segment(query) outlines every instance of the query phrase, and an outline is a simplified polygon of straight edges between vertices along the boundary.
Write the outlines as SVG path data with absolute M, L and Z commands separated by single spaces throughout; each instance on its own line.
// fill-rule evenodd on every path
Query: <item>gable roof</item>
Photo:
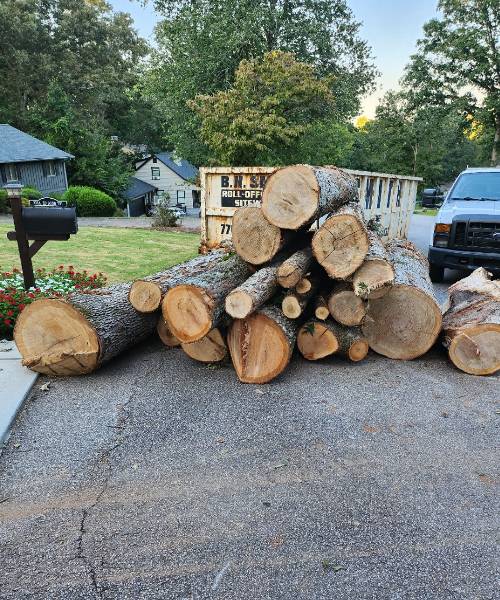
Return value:
M 173 153 L 167 152 L 160 152 L 150 156 L 138 165 L 137 168 L 144 165 L 154 156 L 166 166 L 183 179 L 193 181 L 198 177 L 198 169 L 187 160 L 174 158 Z
M 73 158 L 73 155 L 69 154 L 7 124 L 0 124 L 0 164 L 5 163 L 28 162 L 36 161 L 60 159 L 64 160 Z
M 144 195 L 149 192 L 157 191 L 158 188 L 148 183 L 137 178 L 133 176 L 129 178 L 129 184 L 126 190 L 122 194 L 125 199 L 132 200 L 140 197 Z

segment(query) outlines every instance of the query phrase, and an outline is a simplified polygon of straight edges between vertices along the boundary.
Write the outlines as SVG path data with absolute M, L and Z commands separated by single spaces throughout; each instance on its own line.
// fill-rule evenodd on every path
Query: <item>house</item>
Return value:
M 0 124 L 0 186 L 4 185 L 9 181 L 17 181 L 28 187 L 33 187 L 37 189 L 44 195 L 48 195 L 56 193 L 63 193 L 67 188 L 66 161 L 74 157 L 70 154 L 65 152 L 11 126 L 7 124 Z
M 195 208 L 200 206 L 200 188 L 196 184 L 199 170 L 186 160 L 176 158 L 173 153 L 161 152 L 152 155 L 137 163 L 135 177 L 158 188 L 159 198 L 164 193 L 170 196 L 169 202 L 170 206 L 183 205 L 187 208 Z
M 127 203 L 127 216 L 132 217 L 139 216 L 145 213 L 148 215 L 149 209 L 154 203 L 155 198 L 158 192 L 158 188 L 150 184 L 135 177 L 130 177 L 128 187 L 122 194 Z

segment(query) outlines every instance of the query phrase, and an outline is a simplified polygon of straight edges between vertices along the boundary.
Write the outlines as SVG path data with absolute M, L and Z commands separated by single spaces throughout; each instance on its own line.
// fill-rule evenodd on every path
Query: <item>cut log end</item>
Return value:
M 289 318 L 293 319 L 297 319 L 301 315 L 303 310 L 297 297 L 293 295 L 289 295 L 284 298 L 282 302 L 282 310 L 284 315 Z
M 295 288 L 295 291 L 300 294 L 305 294 L 311 290 L 312 284 L 310 280 L 306 278 L 302 278 L 297 284 Z
M 362 298 L 356 296 L 354 292 L 350 290 L 345 290 L 331 295 L 328 302 L 328 306 L 330 313 L 335 320 L 344 325 L 351 326 L 359 325 L 365 316 L 366 312 L 366 308 L 365 303 Z
M 191 358 L 197 361 L 205 363 L 214 363 L 223 361 L 227 355 L 227 347 L 223 336 L 218 328 L 214 328 L 205 336 L 202 339 L 192 343 L 186 344 L 181 344 L 182 350 Z
M 280 228 L 268 222 L 265 218 L 260 208 L 256 207 L 246 207 L 236 211 L 233 217 L 232 226 L 234 247 L 238 255 L 245 261 L 253 265 L 261 265 L 271 260 L 277 253 L 283 244 L 283 236 Z
M 302 355 L 308 360 L 318 360 L 335 353 L 339 348 L 338 340 L 332 331 L 324 324 L 311 321 L 302 326 L 297 337 L 297 346 Z
M 369 343 L 364 339 L 355 341 L 348 350 L 348 358 L 353 362 L 358 362 L 363 360 L 367 355 L 369 351 Z
M 469 327 L 462 330 L 452 338 L 449 348 L 449 356 L 451 360 L 456 367 L 469 374 L 476 375 L 490 375 L 495 373 L 500 370 L 500 325 L 488 323 Z
M 371 348 L 380 354 L 395 359 L 409 360 L 417 357 L 428 351 L 435 342 L 440 332 L 442 320 L 441 312 L 436 302 L 427 294 L 415 287 L 404 285 L 393 286 L 381 299 L 369 301 L 369 312 L 362 324 L 362 330 Z
M 324 296 L 320 296 L 316 299 L 315 314 L 316 318 L 323 321 L 327 319 L 330 315 L 329 309 L 327 304 L 323 297 Z
M 161 303 L 162 293 L 159 285 L 151 281 L 137 280 L 132 283 L 129 293 L 129 301 L 136 310 L 143 313 L 151 313 L 158 309 Z
M 163 344 L 169 347 L 177 347 L 180 345 L 180 341 L 173 335 L 163 317 L 162 315 L 158 320 L 157 327 L 157 332 L 159 337 Z
M 291 352 L 289 341 L 283 331 L 272 319 L 260 313 L 255 313 L 243 320 L 235 320 L 230 329 L 227 342 L 238 378 L 244 383 L 252 383 L 256 384 L 269 382 L 281 373 L 286 367 L 289 361 Z
M 249 294 L 242 291 L 235 290 L 228 295 L 225 300 L 225 309 L 228 314 L 234 318 L 239 319 L 247 317 L 253 310 L 253 301 Z
M 355 294 L 364 299 L 377 299 L 382 297 L 388 292 L 394 281 L 394 271 L 390 263 L 384 260 L 376 259 L 365 261 L 355 273 L 353 277 L 353 287 Z
M 14 336 L 15 341 L 23 358 L 23 364 L 33 370 L 51 376 L 57 375 L 63 376 L 84 374 L 92 372 L 97 366 L 100 351 L 98 337 L 94 329 L 81 313 L 64 300 L 56 299 L 41 299 L 26 307 L 19 316 L 15 327 Z
M 190 285 L 180 285 L 168 291 L 164 297 L 162 304 L 162 314 L 174 336 L 178 338 L 182 343 L 188 343 L 200 340 L 212 329 L 212 323 L 211 308 L 212 302 L 208 295 L 201 289 Z

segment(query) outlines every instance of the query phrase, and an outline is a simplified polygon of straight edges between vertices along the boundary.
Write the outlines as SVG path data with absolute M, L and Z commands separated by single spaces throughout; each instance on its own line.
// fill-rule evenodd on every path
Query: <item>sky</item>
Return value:
M 437 15 L 437 0 L 356 0 L 346 0 L 357 20 L 362 22 L 360 35 L 369 42 L 375 59 L 375 63 L 381 75 L 377 81 L 377 90 L 362 102 L 362 114 L 373 118 L 378 100 L 382 97 L 385 91 L 398 88 L 398 82 L 411 54 L 415 51 L 417 38 L 421 37 L 423 24 Z M 136 27 L 141 35 L 150 41 L 154 41 L 152 35 L 155 24 L 159 18 L 150 4 L 143 6 L 136 0 L 109 0 L 115 9 L 131 13 L 134 19 Z

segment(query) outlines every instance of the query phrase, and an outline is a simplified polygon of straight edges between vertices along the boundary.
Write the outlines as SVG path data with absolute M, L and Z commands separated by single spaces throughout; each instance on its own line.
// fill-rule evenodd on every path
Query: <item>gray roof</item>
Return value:
M 13 127 L 7 124 L 0 124 L 0 164 L 8 163 L 25 162 L 60 159 L 64 160 L 73 158 L 73 155 L 69 154 Z
M 163 163 L 178 175 L 185 180 L 189 180 L 194 181 L 198 175 L 198 169 L 188 161 L 181 159 L 176 159 L 170 152 L 161 152 L 154 155 Z
M 140 197 L 144 195 L 149 192 L 154 192 L 158 190 L 156 187 L 135 177 L 130 177 L 129 184 L 127 188 L 122 194 L 125 199 L 132 200 Z

